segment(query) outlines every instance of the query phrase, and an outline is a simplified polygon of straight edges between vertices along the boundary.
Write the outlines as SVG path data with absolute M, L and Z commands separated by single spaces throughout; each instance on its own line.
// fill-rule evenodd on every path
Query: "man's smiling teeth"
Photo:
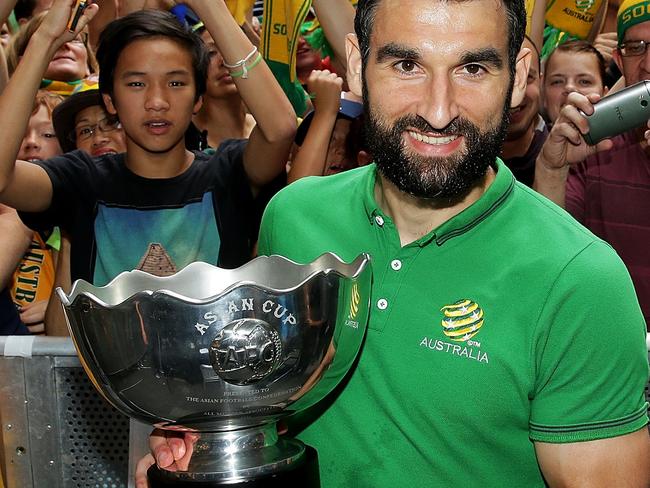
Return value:
M 447 136 L 440 136 L 436 137 L 432 136 L 427 136 L 417 132 L 409 131 L 409 135 L 418 141 L 433 145 L 440 145 L 447 144 L 453 141 L 459 137 L 457 135 Z

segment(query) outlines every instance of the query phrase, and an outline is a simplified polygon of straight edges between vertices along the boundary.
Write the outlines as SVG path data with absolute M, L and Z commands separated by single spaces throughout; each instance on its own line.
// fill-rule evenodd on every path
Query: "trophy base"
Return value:
M 192 474 L 186 473 L 182 480 L 177 477 L 179 473 L 174 473 L 163 470 L 154 465 L 150 467 L 148 473 L 149 488 L 213 488 L 217 487 L 228 488 L 286 488 L 292 486 L 300 486 L 306 488 L 320 488 L 320 482 L 317 453 L 315 449 L 306 445 L 304 455 L 290 466 L 279 472 L 249 479 L 229 480 L 206 480 L 204 475 L 201 480 L 190 479 Z

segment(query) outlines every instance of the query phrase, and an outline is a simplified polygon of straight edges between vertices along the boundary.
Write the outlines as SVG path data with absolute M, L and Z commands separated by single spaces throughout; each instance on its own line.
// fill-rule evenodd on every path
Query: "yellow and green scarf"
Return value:
M 608 0 L 550 0 L 546 8 L 546 12 L 545 16 L 546 26 L 544 30 L 544 43 L 541 52 L 542 59 L 545 59 L 552 51 L 558 45 L 569 40 L 588 38 L 594 25 L 595 20 L 600 8 Z
M 229 10 L 236 21 L 240 26 L 244 24 L 246 19 L 247 14 L 252 10 L 255 0 L 226 0 L 226 4 Z
M 640 23 L 650 20 L 650 1 L 646 0 L 624 0 L 620 5 L 617 14 L 617 35 L 619 44 L 623 42 L 625 32 L 628 28 Z
M 97 87 L 97 81 L 85 79 L 77 80 L 66 82 L 46 79 L 42 79 L 40 88 L 63 97 L 67 97 L 76 93 Z
M 303 34 L 310 45 L 324 56 L 332 55 L 317 20 L 303 25 L 308 12 L 311 6 L 311 0 L 264 0 L 264 18 L 262 24 L 261 53 L 285 92 L 296 112 L 300 116 L 305 112 L 307 105 L 307 96 L 296 77 L 296 54 L 299 35 Z M 358 0 L 351 0 L 352 5 L 356 6 Z
M 296 53 L 301 27 L 311 6 L 311 0 L 264 0 L 264 17 L 262 25 L 261 50 L 262 55 L 285 92 L 297 114 L 302 115 L 307 107 L 307 96 L 296 77 Z

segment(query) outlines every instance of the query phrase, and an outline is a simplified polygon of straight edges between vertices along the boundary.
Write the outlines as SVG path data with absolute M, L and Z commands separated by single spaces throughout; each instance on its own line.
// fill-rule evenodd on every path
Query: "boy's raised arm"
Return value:
M 98 10 L 97 5 L 89 5 L 85 10 L 75 32 L 69 32 L 67 26 L 75 1 L 71 0 L 55 0 L 52 6 L 28 44 L 23 57 L 0 97 L 0 114 L 11 114 L 0 118 L 0 131 L 3 135 L 3 142 L 0 146 L 0 201 L 19 210 L 30 211 L 40 211 L 49 208 L 52 196 L 52 185 L 47 173 L 40 166 L 23 161 L 15 161 L 28 124 L 35 97 L 43 75 L 54 53 L 66 42 L 73 40 Z
M 253 188 L 262 186 L 270 182 L 284 169 L 296 128 L 296 116 L 288 100 L 268 67 L 263 60 L 259 59 L 253 45 L 233 19 L 223 0 L 207 2 L 203 0 L 187 0 L 186 2 L 201 18 L 223 56 L 226 64 L 233 65 L 251 56 L 247 64 L 247 78 L 243 77 L 243 67 L 233 69 L 231 73 L 241 96 L 257 123 L 249 139 L 249 143 L 244 156 L 244 165 Z

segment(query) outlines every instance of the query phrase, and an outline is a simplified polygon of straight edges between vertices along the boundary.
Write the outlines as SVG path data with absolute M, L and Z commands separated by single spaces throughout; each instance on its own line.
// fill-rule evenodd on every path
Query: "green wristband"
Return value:
M 248 71 L 253 68 L 263 60 L 261 53 L 259 53 L 249 66 L 243 66 L 241 70 L 229 73 L 232 78 L 242 77 L 240 78 L 247 79 L 248 77 Z

